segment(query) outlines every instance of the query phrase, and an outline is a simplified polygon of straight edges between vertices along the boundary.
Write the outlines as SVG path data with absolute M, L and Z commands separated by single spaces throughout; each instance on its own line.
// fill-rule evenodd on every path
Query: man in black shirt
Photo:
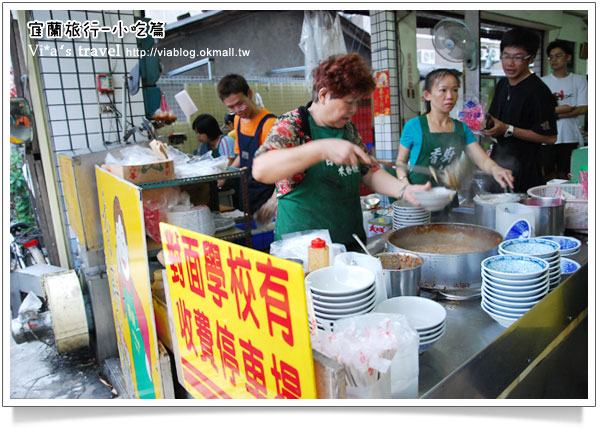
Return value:
M 484 135 L 495 137 L 497 141 L 492 148 L 491 158 L 501 166 L 511 170 L 515 179 L 515 191 L 525 193 L 531 187 L 545 184 L 542 168 L 541 151 L 541 143 L 554 144 L 557 138 L 557 129 L 555 115 L 556 102 L 551 92 L 541 79 L 529 70 L 529 66 L 534 60 L 539 44 L 539 38 L 536 33 L 522 29 L 514 29 L 505 33 L 501 42 L 501 57 L 503 69 L 506 76 L 499 81 L 496 87 L 489 113 L 494 123 L 492 127 L 482 131 Z M 486 185 L 488 191 L 495 192 L 502 191 L 495 181 L 489 181 Z

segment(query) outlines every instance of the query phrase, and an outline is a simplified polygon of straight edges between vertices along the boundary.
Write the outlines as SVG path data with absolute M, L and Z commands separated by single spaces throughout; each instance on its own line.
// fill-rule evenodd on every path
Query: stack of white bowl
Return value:
M 559 244 L 560 248 L 559 250 L 561 258 L 566 257 L 572 256 L 578 253 L 581 247 L 582 242 L 575 238 L 566 236 L 541 236 L 540 239 L 551 240 Z
M 308 274 L 305 281 L 309 288 L 316 322 L 319 329 L 331 328 L 336 320 L 363 314 L 370 312 L 374 309 L 376 296 L 375 283 L 375 277 L 371 271 L 363 267 L 339 265 L 325 267 L 314 271 Z
M 424 224 L 428 224 L 431 219 L 431 212 L 420 206 L 416 206 L 408 202 L 396 200 L 393 204 L 393 229 L 397 230 L 403 227 Z
M 560 284 L 561 279 L 560 246 L 557 242 L 535 237 L 537 238 L 517 239 L 508 240 L 501 243 L 498 248 L 500 255 L 523 255 L 540 258 L 548 262 L 549 264 L 550 292 Z
M 428 349 L 444 335 L 446 330 L 446 310 L 443 306 L 436 302 L 426 298 L 415 296 L 401 296 L 385 300 L 377 305 L 374 312 L 385 313 L 395 313 L 404 315 L 407 319 L 410 325 L 416 330 L 419 335 L 419 352 L 421 353 Z
M 482 285 L 481 290 L 482 296 L 481 307 L 488 315 L 504 327 L 508 327 L 545 297 L 549 289 L 549 263 L 541 258 L 508 254 L 489 257 L 483 260 L 481 264 Z

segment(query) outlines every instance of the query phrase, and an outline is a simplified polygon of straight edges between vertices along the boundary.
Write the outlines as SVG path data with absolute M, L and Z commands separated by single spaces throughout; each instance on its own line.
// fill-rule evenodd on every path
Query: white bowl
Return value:
M 315 310 L 315 316 L 321 318 L 329 320 L 336 320 L 364 314 L 374 311 L 375 305 L 373 304 L 368 307 L 362 310 L 356 312 L 350 313 L 346 313 L 336 314 L 325 312 L 319 312 Z
M 482 291 L 482 295 L 484 295 L 487 300 L 493 303 L 498 305 L 503 306 L 517 310 L 524 308 L 530 309 L 547 295 L 547 290 L 533 297 L 529 297 L 527 301 L 520 301 L 504 300 L 495 296 L 490 291 L 486 290 Z
M 482 280 L 482 287 L 485 286 L 485 288 L 489 289 L 496 293 L 500 295 L 511 297 L 525 297 L 534 295 L 538 294 L 547 289 L 550 283 L 548 278 L 541 283 L 536 285 L 531 288 L 527 289 L 510 287 L 506 287 L 501 285 L 496 285 L 491 283 L 487 280 Z
M 530 297 L 535 296 L 542 293 L 547 293 L 549 289 L 549 282 L 546 282 L 545 284 L 534 290 L 524 291 L 509 291 L 498 289 L 484 283 L 482 284 L 482 288 L 484 288 L 488 291 L 499 297 L 503 297 L 508 300 L 523 300 L 527 301 L 530 300 Z
M 422 207 L 430 211 L 438 211 L 442 209 L 450 203 L 457 191 L 447 189 L 443 187 L 434 187 L 429 190 L 423 191 L 417 191 L 412 194 Z
M 368 269 L 358 266 L 328 266 L 309 273 L 305 278 L 305 282 L 309 284 L 311 292 L 321 295 L 328 296 L 342 296 L 355 295 L 373 287 L 375 280 L 373 273 Z
M 481 274 L 482 278 L 486 278 L 486 279 L 503 286 L 529 286 L 537 284 L 543 281 L 548 279 L 550 273 L 544 273 L 536 278 L 526 279 L 507 279 L 498 277 L 491 274 L 485 269 L 482 266 Z
M 358 302 L 364 300 L 369 299 L 375 296 L 376 293 L 374 285 L 373 288 L 364 291 L 354 295 L 338 296 L 325 296 L 317 294 L 311 291 L 311 294 L 313 301 L 328 305 L 331 304 L 335 304 L 346 305 L 350 303 Z
M 514 322 L 518 320 L 518 318 L 511 318 L 502 316 L 495 313 L 487 309 L 484 303 L 482 301 L 481 306 L 484 311 L 488 315 L 502 326 L 506 328 L 513 324 Z
M 482 281 L 489 285 L 502 290 L 511 291 L 527 291 L 536 289 L 540 287 L 548 282 L 549 278 L 548 274 L 546 274 L 542 277 L 531 280 L 527 280 L 530 282 L 523 283 L 519 285 L 513 285 L 508 283 L 501 280 L 497 281 L 488 274 L 482 270 Z
M 429 336 L 436 333 L 440 332 L 446 325 L 446 321 L 444 320 L 443 322 L 436 326 L 432 328 L 428 329 L 424 329 L 416 330 L 420 337 L 421 336 Z
M 395 313 L 405 315 L 412 327 L 416 330 L 432 329 L 442 323 L 446 318 L 447 313 L 444 307 L 435 301 L 421 297 L 415 296 L 402 296 L 388 299 L 381 302 L 376 306 L 375 311 L 382 313 Z
M 570 274 L 574 273 L 580 269 L 581 265 L 577 262 L 571 259 L 565 258 L 561 258 L 561 273 L 564 274 Z
M 481 263 L 482 268 L 488 273 L 499 278 L 506 279 L 534 279 L 539 277 L 548 271 L 549 265 L 545 260 L 535 257 L 516 255 L 496 255 L 484 259 Z
M 434 333 L 427 335 L 423 335 L 419 334 L 419 343 L 422 344 L 431 342 L 437 340 L 443 336 L 445 334 L 446 330 L 446 326 L 445 325 L 440 328 L 440 330 Z
M 486 298 L 482 297 L 482 301 L 486 306 L 488 310 L 498 315 L 503 316 L 509 318 L 519 318 L 526 313 L 530 309 L 526 309 L 519 311 L 515 310 L 511 308 L 502 307 L 491 302 Z
M 337 307 L 325 307 L 321 306 L 314 302 L 313 303 L 314 311 L 322 314 L 341 315 L 345 315 L 362 311 L 369 308 L 372 308 L 375 303 L 375 299 L 374 298 L 366 302 L 355 306 L 342 308 Z
M 559 253 L 560 246 L 555 242 L 549 240 L 536 238 L 529 238 L 525 239 L 513 239 L 502 242 L 498 247 L 498 253 L 518 255 L 526 255 L 541 258 L 550 258 Z
M 490 296 L 493 298 L 511 303 L 525 303 L 537 300 L 542 298 L 547 295 L 548 289 L 548 284 L 544 286 L 537 290 L 531 291 L 529 295 L 517 295 L 517 296 L 506 294 L 505 295 L 503 291 L 497 290 L 484 284 L 482 288 L 486 295 Z

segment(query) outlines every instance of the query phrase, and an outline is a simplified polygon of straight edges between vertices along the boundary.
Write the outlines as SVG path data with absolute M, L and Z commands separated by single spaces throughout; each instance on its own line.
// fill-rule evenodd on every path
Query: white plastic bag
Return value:
M 331 266 L 338 254 L 346 252 L 346 247 L 342 244 L 336 244 L 332 243 L 329 232 L 326 228 L 321 230 L 308 230 L 299 232 L 295 232 L 283 235 L 281 240 L 272 242 L 270 246 L 270 254 L 280 258 L 288 259 L 291 258 L 302 260 L 303 264 L 304 272 L 308 273 L 308 248 L 313 239 L 320 238 L 324 240 L 329 248 L 330 254 L 329 262 Z
M 299 46 L 303 52 L 305 57 L 305 81 L 309 87 L 312 85 L 312 71 L 320 62 L 332 55 L 343 54 L 347 53 L 339 16 L 335 13 L 335 19 L 330 11 L 304 11 L 304 18 Z

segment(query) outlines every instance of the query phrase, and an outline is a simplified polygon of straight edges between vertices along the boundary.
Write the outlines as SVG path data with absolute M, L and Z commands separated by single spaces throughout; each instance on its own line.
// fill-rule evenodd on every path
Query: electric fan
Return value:
M 475 70 L 477 67 L 477 45 L 475 36 L 469 27 L 463 22 L 459 20 L 451 18 L 447 18 L 438 22 L 432 30 L 433 44 L 437 52 L 445 59 L 452 62 L 460 62 L 464 61 L 465 65 L 468 70 Z

